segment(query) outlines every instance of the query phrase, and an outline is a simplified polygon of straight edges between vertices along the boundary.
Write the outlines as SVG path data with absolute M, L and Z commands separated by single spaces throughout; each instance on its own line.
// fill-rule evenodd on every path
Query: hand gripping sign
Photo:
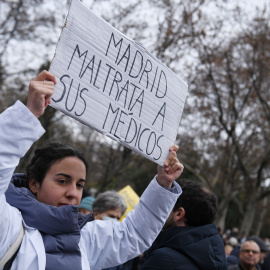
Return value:
M 50 70 L 57 78 L 57 83 L 53 97 L 51 106 L 106 135 L 138 153 L 162 166 L 169 152 L 169 147 L 175 143 L 177 133 L 187 93 L 188 85 L 140 45 L 127 37 L 102 19 L 98 17 L 78 0 L 73 0 L 63 29 L 58 42 L 54 58 L 51 64 Z

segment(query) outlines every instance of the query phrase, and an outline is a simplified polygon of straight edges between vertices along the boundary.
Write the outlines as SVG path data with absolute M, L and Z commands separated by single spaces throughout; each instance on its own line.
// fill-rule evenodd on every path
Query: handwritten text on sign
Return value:
M 174 144 L 187 93 L 187 85 L 169 69 L 137 43 L 129 39 L 102 19 L 95 15 L 78 0 L 72 0 L 68 16 L 57 46 L 55 56 L 52 62 L 50 70 L 56 77 L 58 81 L 52 99 L 52 106 L 117 141 L 150 159 L 162 165 L 167 157 L 169 147 Z

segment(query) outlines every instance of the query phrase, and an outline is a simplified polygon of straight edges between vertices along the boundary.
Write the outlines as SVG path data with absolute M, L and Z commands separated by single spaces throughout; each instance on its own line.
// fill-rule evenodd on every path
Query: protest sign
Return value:
M 139 44 L 130 39 L 99 17 L 77 0 L 72 0 L 68 15 L 57 45 L 55 55 L 51 64 L 50 71 L 56 76 L 57 80 L 51 106 L 106 135 L 155 162 L 162 166 L 168 155 L 169 148 L 175 141 L 187 93 L 187 84 Z
M 139 201 L 139 197 L 136 193 L 131 187 L 132 186 L 128 185 L 127 186 L 120 190 L 118 193 L 123 196 L 126 202 L 127 206 L 127 208 L 124 214 L 121 218 L 120 220 L 121 222 L 131 210 L 133 210 L 138 203 Z

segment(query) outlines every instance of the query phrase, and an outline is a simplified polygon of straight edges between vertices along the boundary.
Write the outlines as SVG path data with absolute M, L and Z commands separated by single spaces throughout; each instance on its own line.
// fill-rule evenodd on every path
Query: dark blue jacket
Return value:
M 228 270 L 243 270 L 243 268 L 239 265 L 241 264 L 235 264 L 233 265 L 228 265 Z M 261 268 L 257 263 L 256 268 L 257 270 L 261 270 Z
M 80 230 L 86 223 L 93 220 L 93 216 L 91 215 L 86 216 L 78 212 L 78 207 L 73 205 L 57 207 L 39 202 L 26 186 L 26 178 L 24 174 L 14 174 L 10 184 L 5 194 L 7 202 L 21 211 L 25 223 L 29 226 L 39 230 L 43 239 L 46 255 L 46 270 L 49 269 L 65 270 L 70 269 L 82 269 L 81 262 L 81 253 L 79 248 Z
M 238 246 L 234 247 L 234 248 L 230 254 L 227 258 L 227 264 L 230 265 L 234 265 L 239 263 L 239 256 L 240 246 Z
M 215 270 L 226 270 L 227 268 L 226 258 L 223 241 L 218 233 L 216 226 L 211 224 L 199 227 L 175 227 L 169 228 L 161 232 L 152 246 L 147 253 L 149 254 L 142 266 L 140 270 L 148 270 L 152 269 L 159 270 Z

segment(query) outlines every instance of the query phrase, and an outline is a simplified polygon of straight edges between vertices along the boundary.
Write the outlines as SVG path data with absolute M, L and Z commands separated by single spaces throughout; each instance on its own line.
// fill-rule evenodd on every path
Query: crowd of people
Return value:
M 26 106 L 19 101 L 0 114 L 0 241 L 0 270 L 14 269 L 47 269 L 80 269 L 85 270 L 96 269 L 119 270 L 200 270 L 227 270 L 261 270 L 270 269 L 269 242 L 257 236 L 239 236 L 237 227 L 222 234 L 213 222 L 218 209 L 218 199 L 211 189 L 198 181 L 183 179 L 178 180 L 184 168 L 177 157 L 178 146 L 174 145 L 169 149 L 168 157 L 163 166 L 157 166 L 157 173 L 144 192 L 137 206 L 119 223 L 121 216 L 125 213 L 127 206 L 124 198 L 117 191 L 108 191 L 99 194 L 96 198 L 83 195 L 88 169 L 88 164 L 83 153 L 70 146 L 59 143 L 51 143 L 36 150 L 24 173 L 13 174 L 17 164 L 34 142 L 45 132 L 38 119 L 43 114 L 51 100 L 56 80 L 53 74 L 43 70 L 35 79 L 30 82 L 27 102 Z
M 241 265 L 242 269 L 256 269 L 263 270 L 270 269 L 270 240 L 267 238 L 262 238 L 256 235 L 252 235 L 248 236 L 245 233 L 239 234 L 239 230 L 236 226 L 231 229 L 227 229 L 224 233 L 220 233 L 224 243 L 225 251 L 227 258 L 228 269 L 240 269 L 235 265 Z M 251 265 L 251 268 L 246 267 L 245 264 Z M 247 248 L 247 246 L 252 246 L 252 248 Z
M 267 238 L 263 239 L 255 235 L 247 236 L 243 233 L 240 236 L 238 227 L 227 229 L 224 233 L 212 223 L 216 212 L 218 208 L 218 203 L 215 194 L 198 182 L 181 179 L 178 181 L 183 191 L 176 203 L 160 234 L 153 244 L 151 248 L 139 256 L 123 264 L 107 269 L 108 270 L 129 270 L 160 269 L 214 269 L 243 270 L 265 270 L 270 269 L 270 240 Z M 113 211 L 118 212 L 118 217 L 111 214 L 110 218 L 118 219 L 125 212 L 126 206 L 122 196 L 114 191 L 108 191 L 99 195 L 97 199 L 98 205 L 102 206 L 101 215 L 106 216 Z M 221 266 L 210 268 L 215 263 L 207 261 L 212 256 L 205 256 L 214 252 L 212 244 L 217 244 L 220 249 L 220 254 L 216 253 L 215 256 L 220 256 Z M 94 198 L 90 196 L 83 198 L 78 210 L 81 211 L 84 205 L 93 214 L 92 202 Z M 201 235 L 210 234 L 210 230 L 212 237 L 206 237 Z M 186 211 L 182 218 L 180 212 Z M 222 264 L 227 265 L 227 268 L 222 268 Z M 89 203 L 85 204 L 86 200 Z M 226 258 L 224 257 L 224 251 Z

